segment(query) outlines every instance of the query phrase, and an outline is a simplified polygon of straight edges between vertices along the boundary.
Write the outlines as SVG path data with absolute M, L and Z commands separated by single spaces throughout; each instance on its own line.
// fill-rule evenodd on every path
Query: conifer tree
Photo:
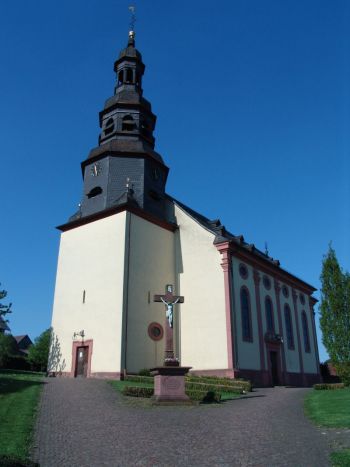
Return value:
M 0 302 L 0 318 L 1 318 L 7 314 L 12 312 L 11 309 L 12 304 L 6 305 Z M 3 300 L 7 295 L 7 291 L 3 290 L 0 290 L 0 300 Z
M 344 383 L 350 385 L 350 276 L 348 272 L 343 272 L 338 262 L 334 249 L 330 244 L 328 253 L 324 256 L 321 277 L 322 286 L 321 291 L 320 318 L 320 325 L 323 336 L 323 342 L 336 369 L 338 374 Z

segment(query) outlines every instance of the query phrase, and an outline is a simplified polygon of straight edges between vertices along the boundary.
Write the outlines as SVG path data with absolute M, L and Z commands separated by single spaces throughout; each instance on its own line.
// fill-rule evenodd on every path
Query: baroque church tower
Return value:
M 99 145 L 91 151 L 87 159 L 81 164 L 84 179 L 83 196 L 79 211 L 69 220 L 73 222 L 91 216 L 95 216 L 102 211 L 122 206 L 128 203 L 160 219 L 165 219 L 165 185 L 169 169 L 164 163 L 162 157 L 154 150 L 155 140 L 153 134 L 156 122 L 156 117 L 152 112 L 151 104 L 143 97 L 142 80 L 145 68 L 140 52 L 135 48 L 135 33 L 130 31 L 127 47 L 120 54 L 114 65 L 114 70 L 116 74 L 116 82 L 113 96 L 106 101 L 104 108 L 99 115 L 99 120 L 101 131 L 99 138 Z
M 120 54 L 114 65 L 116 80 L 113 96 L 108 99 L 99 115 L 100 132 L 98 144 L 82 163 L 83 193 L 79 209 L 66 223 L 58 227 L 61 234 L 52 322 L 53 336 L 49 361 L 49 371 L 54 374 L 68 376 L 119 378 L 126 372 L 136 373 L 142 369 L 162 366 L 165 343 L 164 327 L 165 312 L 163 303 L 154 303 L 153 297 L 164 292 L 165 284 L 173 284 L 176 294 L 186 297 L 183 305 L 177 304 L 174 317 L 174 338 L 175 354 L 182 366 L 192 367 L 192 372 L 198 374 L 248 378 L 258 385 L 288 384 L 309 385 L 319 381 L 319 364 L 313 307 L 316 301 L 312 296 L 315 288 L 282 268 L 279 261 L 246 242 L 243 236 L 230 233 L 218 219 L 211 220 L 168 195 L 165 190 L 169 170 L 162 158 L 154 149 L 155 141 L 153 133 L 157 122 L 150 103 L 143 97 L 142 80 L 145 69 L 140 52 L 135 47 L 135 34 L 131 30 L 126 47 Z

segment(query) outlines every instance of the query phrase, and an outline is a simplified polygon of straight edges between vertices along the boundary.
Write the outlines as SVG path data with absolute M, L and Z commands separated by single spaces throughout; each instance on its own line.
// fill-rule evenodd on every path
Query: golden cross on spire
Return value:
M 135 12 L 136 10 L 136 6 L 133 4 L 128 7 L 128 8 L 131 13 L 130 24 L 130 31 L 134 31 L 135 24 L 136 20 L 136 16 Z

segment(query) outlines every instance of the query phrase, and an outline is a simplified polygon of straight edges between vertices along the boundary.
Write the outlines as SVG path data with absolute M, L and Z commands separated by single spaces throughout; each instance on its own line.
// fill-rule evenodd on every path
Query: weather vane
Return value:
M 133 31 L 134 31 L 135 24 L 136 20 L 136 16 L 135 12 L 136 10 L 136 6 L 134 5 L 130 5 L 128 8 L 131 13 L 130 26 L 130 30 Z

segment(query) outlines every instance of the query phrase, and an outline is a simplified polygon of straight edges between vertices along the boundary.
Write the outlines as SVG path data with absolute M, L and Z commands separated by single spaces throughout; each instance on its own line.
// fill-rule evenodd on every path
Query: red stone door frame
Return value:
M 281 345 L 276 343 L 277 344 L 271 343 L 270 342 L 266 344 L 267 358 L 268 369 L 269 379 L 270 385 L 273 386 L 273 380 L 271 363 L 270 356 L 270 351 L 278 353 L 277 354 L 277 371 L 279 383 L 279 385 L 281 385 L 285 384 L 283 377 L 281 361 Z
M 70 376 L 74 378 L 76 376 L 76 372 L 77 368 L 76 369 L 77 361 L 77 349 L 80 347 L 87 347 L 88 349 L 88 355 L 87 374 L 86 376 L 87 378 L 91 376 L 91 362 L 93 347 L 93 341 L 94 340 L 90 339 L 89 340 L 73 341 L 72 346 L 72 358 L 71 371 Z

